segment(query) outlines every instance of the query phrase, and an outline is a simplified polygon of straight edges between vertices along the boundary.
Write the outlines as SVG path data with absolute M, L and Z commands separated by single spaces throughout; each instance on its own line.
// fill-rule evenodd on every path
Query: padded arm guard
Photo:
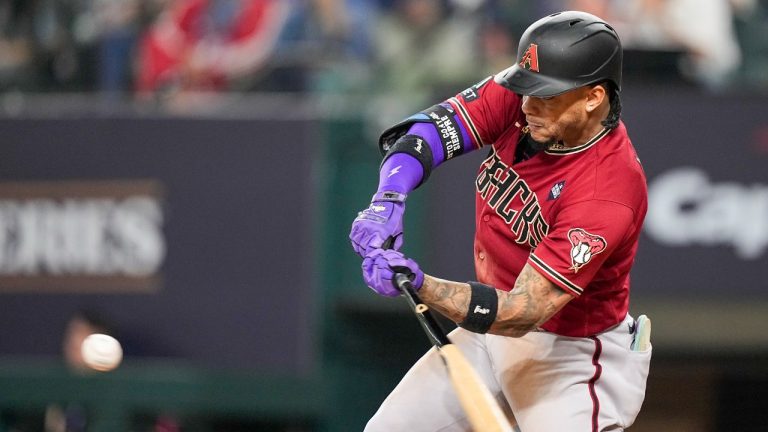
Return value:
M 380 169 L 381 170 L 385 162 L 393 155 L 397 153 L 405 153 L 417 159 L 421 165 L 423 170 L 421 180 L 419 186 L 426 181 L 431 173 L 433 165 L 433 155 L 431 147 L 420 137 L 416 135 L 405 135 L 398 139 L 388 150 L 381 162 Z
M 444 161 L 464 153 L 466 148 L 472 146 L 465 137 L 466 133 L 456 117 L 456 113 L 448 103 L 435 105 L 419 113 L 409 117 L 384 131 L 380 137 L 379 144 L 382 155 L 389 155 L 394 144 L 416 123 L 433 123 L 438 133 L 439 143 L 427 142 L 433 151 L 433 157 L 437 156 L 430 164 L 435 167 Z

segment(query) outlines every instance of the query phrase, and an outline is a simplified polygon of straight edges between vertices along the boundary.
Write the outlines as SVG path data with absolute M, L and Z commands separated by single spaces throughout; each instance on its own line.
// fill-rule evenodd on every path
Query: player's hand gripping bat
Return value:
M 447 368 L 454 389 L 474 431 L 479 432 L 513 432 L 513 429 L 496 401 L 478 375 L 458 348 L 452 344 L 431 313 L 428 306 L 422 302 L 407 276 L 398 272 L 394 277 L 397 286 L 404 295 L 417 317 L 420 324 L 433 344 L 437 349 Z

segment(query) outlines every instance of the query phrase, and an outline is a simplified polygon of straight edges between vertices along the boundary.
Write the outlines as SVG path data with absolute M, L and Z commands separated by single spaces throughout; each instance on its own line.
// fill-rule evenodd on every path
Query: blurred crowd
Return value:
M 436 93 L 455 92 L 488 75 L 508 67 L 514 60 L 518 38 L 526 27 L 537 18 L 564 9 L 584 10 L 605 18 L 615 26 L 625 44 L 627 75 L 665 82 L 680 82 L 715 92 L 736 89 L 752 91 L 768 91 L 768 0 L 273 0 L 0 0 L 0 93 L 95 92 L 121 99 L 169 100 L 200 92 L 281 92 L 382 93 L 408 96 L 415 105 Z

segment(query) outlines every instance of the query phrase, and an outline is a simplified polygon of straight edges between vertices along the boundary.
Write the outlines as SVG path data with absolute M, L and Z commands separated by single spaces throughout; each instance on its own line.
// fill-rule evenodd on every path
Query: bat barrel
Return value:
M 432 343 L 436 347 L 448 370 L 449 377 L 458 397 L 462 407 L 466 413 L 473 430 L 487 432 L 513 432 L 512 427 L 501 410 L 495 399 L 490 393 L 485 385 L 456 345 L 452 344 L 441 327 L 436 321 L 430 311 L 428 306 L 421 301 L 408 277 L 400 273 L 395 273 L 394 278 L 397 287 L 404 295 L 417 317 L 420 324 Z

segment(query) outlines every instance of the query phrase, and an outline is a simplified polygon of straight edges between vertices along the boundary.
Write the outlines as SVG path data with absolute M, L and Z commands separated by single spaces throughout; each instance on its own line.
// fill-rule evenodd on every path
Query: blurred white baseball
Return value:
M 84 362 L 93 369 L 100 371 L 109 371 L 117 367 L 121 362 L 123 355 L 123 351 L 119 342 L 114 338 L 108 335 L 102 334 L 92 334 L 85 338 L 82 344 L 81 350 Z

